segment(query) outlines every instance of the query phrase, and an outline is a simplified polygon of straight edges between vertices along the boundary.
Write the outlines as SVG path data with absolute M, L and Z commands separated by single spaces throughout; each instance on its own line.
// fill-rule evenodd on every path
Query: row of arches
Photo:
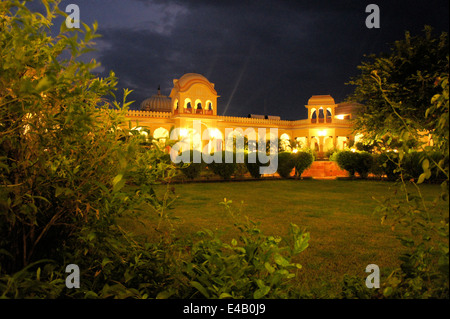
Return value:
M 190 98 L 186 98 L 182 101 L 183 107 L 183 113 L 205 114 L 212 114 L 213 110 L 213 102 L 210 100 L 206 100 L 204 104 L 201 99 L 197 99 L 193 102 Z M 173 105 L 174 112 L 181 112 L 180 107 L 180 101 L 176 98 Z
M 330 108 L 323 109 L 325 108 L 321 107 L 317 109 L 315 108 L 311 108 L 311 113 L 310 115 L 311 123 L 331 123 L 332 121 L 332 109 Z
M 279 138 L 279 144 L 282 150 L 291 151 L 295 147 L 301 147 L 299 148 L 307 147 L 315 151 L 327 151 L 335 148 L 338 149 L 343 149 L 349 145 L 349 138 L 345 136 L 325 136 L 322 141 L 319 137 L 314 136 L 310 138 L 306 137 L 297 137 L 293 140 L 287 133 L 283 133 Z M 222 132 L 216 128 L 205 128 L 209 131 L 206 136 L 217 143 L 216 149 L 221 151 L 224 147 L 224 138 Z M 170 133 L 166 128 L 160 127 L 154 130 L 152 134 L 153 138 L 163 143 L 169 138 Z M 178 135 L 182 138 L 188 137 L 194 140 L 193 136 L 200 134 L 193 129 L 181 129 Z M 272 136 L 268 131 L 264 139 L 269 140 Z M 239 132 L 235 131 L 231 133 L 235 136 L 243 135 Z M 197 136 L 197 140 L 201 140 L 201 136 Z M 199 145 L 194 145 L 194 147 L 199 147 Z M 140 128 L 134 128 L 139 131 Z

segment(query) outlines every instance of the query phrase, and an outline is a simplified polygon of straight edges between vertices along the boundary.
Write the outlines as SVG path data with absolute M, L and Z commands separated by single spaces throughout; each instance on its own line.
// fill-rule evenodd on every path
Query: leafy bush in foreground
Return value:
M 290 225 L 288 237 L 284 238 L 264 235 L 258 227 L 258 224 L 243 218 L 234 209 L 231 205 L 232 201 L 225 201 L 221 203 L 234 221 L 234 225 L 240 232 L 240 239 L 232 239 L 230 243 L 225 242 L 216 234 L 209 230 L 200 231 L 196 235 L 195 242 L 189 245 L 190 257 L 182 260 L 176 268 L 180 271 L 175 275 L 182 284 L 177 290 L 170 288 L 160 294 L 160 296 L 182 298 L 232 298 L 243 299 L 278 298 L 287 298 L 295 296 L 295 291 L 290 283 L 302 265 L 292 262 L 293 257 L 299 254 L 309 246 L 309 233 L 302 231 L 295 224 Z

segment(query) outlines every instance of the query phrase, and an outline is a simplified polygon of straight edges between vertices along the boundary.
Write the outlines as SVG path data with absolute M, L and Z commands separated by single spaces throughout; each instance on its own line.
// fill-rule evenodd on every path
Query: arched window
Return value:
M 292 149 L 292 148 L 290 144 L 290 136 L 287 134 L 285 133 L 280 136 L 280 146 L 283 151 L 291 151 Z
M 324 119 L 325 117 L 323 108 L 321 108 L 323 107 L 319 108 L 318 113 L 318 121 L 319 123 L 323 123 L 324 121 Z
M 317 121 L 317 112 L 315 108 L 312 108 L 311 111 L 311 123 L 316 123 Z
M 175 99 L 173 106 L 173 110 L 176 115 L 179 111 L 179 104 L 178 99 Z
M 213 109 L 212 102 L 209 100 L 207 100 L 205 105 L 206 105 L 205 115 L 206 114 L 213 114 Z
M 202 108 L 202 104 L 200 100 L 198 98 L 195 102 L 195 113 L 200 114 L 204 113 L 203 112 Z
M 162 127 L 160 127 L 156 129 L 153 134 L 153 138 L 158 139 L 164 139 L 169 138 L 169 134 L 168 130 Z
M 192 108 L 192 101 L 188 98 L 186 98 L 184 102 L 184 107 L 185 109 L 190 108 L 188 109 Z
M 332 116 L 331 109 L 332 108 L 327 108 L 326 113 L 326 123 L 331 123 Z

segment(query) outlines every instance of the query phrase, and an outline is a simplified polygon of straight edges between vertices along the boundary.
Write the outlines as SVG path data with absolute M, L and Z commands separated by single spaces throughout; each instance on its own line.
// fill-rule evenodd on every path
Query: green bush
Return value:
M 203 161 L 201 152 L 197 150 L 190 150 L 189 152 L 190 160 L 185 163 L 181 161 L 178 166 L 179 166 L 181 171 L 187 178 L 191 179 L 195 179 L 199 177 L 202 171 L 206 166 L 206 165 Z M 199 156 L 200 156 L 201 162 L 199 163 L 195 163 L 193 159 Z
M 357 160 L 356 153 L 348 150 L 344 150 L 337 153 L 333 157 L 336 162 L 340 168 L 349 172 L 350 176 L 354 177 L 356 170 L 357 164 Z
M 135 251 L 116 223 L 117 217 L 134 216 L 139 209 L 146 207 L 163 217 L 170 198 L 167 191 L 160 200 L 152 189 L 154 184 L 170 180 L 175 171 L 164 152 L 157 148 L 149 148 L 141 134 L 130 134 L 125 116 L 129 103 L 125 102 L 129 91 L 125 90 L 123 104 L 106 99 L 115 89 L 117 79 L 112 71 L 106 78 L 98 78 L 91 71 L 99 65 L 94 59 L 83 63 L 82 54 L 90 49 L 93 39 L 97 37 L 95 23 L 91 28 L 83 24 L 82 29 L 67 29 L 63 19 L 59 35 L 53 37 L 52 20 L 64 13 L 57 8 L 59 1 L 43 1 L 47 15 L 31 11 L 20 1 L 8 1 L 0 6 L 0 132 L 0 234 L 0 298 L 51 298 L 72 296 L 81 290 L 64 290 L 65 264 L 77 263 L 83 271 L 83 282 L 92 283 L 83 289 L 96 289 L 90 295 L 99 294 L 118 282 L 126 283 L 136 256 L 130 254 Z M 110 276 L 104 277 L 107 267 L 114 267 Z M 158 268 L 148 268 L 149 276 Z
M 388 152 L 390 153 L 381 153 L 378 159 L 383 169 L 384 174 L 386 175 L 387 179 L 391 181 L 395 181 L 399 179 L 400 175 L 399 166 L 398 167 L 399 159 L 398 154 L 393 152 Z
M 440 170 L 437 167 L 434 163 L 441 163 L 442 167 L 448 166 L 448 157 L 439 152 L 426 152 L 411 151 L 403 156 L 401 162 L 399 154 L 400 153 L 392 152 L 377 154 L 374 158 L 374 163 L 372 167 L 372 172 L 377 175 L 381 175 L 380 171 L 391 181 L 395 181 L 399 179 L 402 173 L 405 180 L 413 179 L 417 181 L 420 176 L 423 172 L 422 163 L 425 158 L 429 161 L 430 169 L 430 176 L 425 180 L 428 182 L 436 182 L 446 180 L 445 174 Z
M 366 152 L 354 152 L 345 150 L 337 153 L 333 158 L 341 169 L 347 170 L 352 177 L 357 173 L 363 178 L 367 178 L 368 174 L 372 168 L 373 164 L 373 158 L 371 154 Z
M 245 163 L 237 163 L 236 165 L 235 176 L 239 178 L 243 178 L 244 176 L 248 171 L 247 167 Z
M 230 179 L 236 170 L 237 166 L 236 161 L 236 153 L 227 151 L 222 151 L 221 154 L 221 163 L 218 163 L 214 161 L 212 163 L 208 164 L 208 166 L 214 173 L 215 174 L 221 177 L 226 180 Z M 229 154 L 232 154 L 233 162 L 229 163 L 225 162 L 227 155 L 230 156 Z M 217 154 L 212 154 L 215 155 Z
M 295 159 L 292 153 L 290 152 L 280 152 L 278 155 L 278 164 L 277 171 L 280 176 L 284 178 L 289 178 L 291 173 L 294 168 L 295 164 Z
M 325 158 L 326 158 L 330 159 L 333 155 L 335 153 L 339 151 L 339 150 L 335 148 L 330 148 L 332 149 L 328 149 L 325 153 Z
M 267 166 L 267 162 L 266 164 L 261 163 L 259 160 L 259 153 L 256 153 L 256 159 L 255 163 L 250 163 L 249 160 L 249 156 L 248 152 L 245 152 L 244 156 L 245 160 L 245 164 L 247 168 L 248 171 L 253 178 L 260 178 L 261 176 L 260 171 L 260 167 Z
M 376 177 L 381 179 L 382 177 L 385 173 L 383 167 L 382 157 L 381 154 L 373 154 L 372 156 L 373 158 L 372 165 L 370 169 L 370 173 L 371 173 Z
M 239 232 L 239 239 L 234 239 L 226 242 L 214 232 L 206 230 L 197 233 L 195 241 L 189 244 L 190 258 L 183 260 L 178 260 L 174 276 L 178 286 L 173 285 L 160 295 L 171 296 L 177 298 L 228 298 L 243 299 L 280 298 L 293 298 L 297 296 L 291 281 L 302 266 L 293 261 L 294 257 L 304 251 L 309 245 L 309 234 L 292 223 L 289 228 L 289 234 L 284 238 L 265 235 L 259 228 L 257 223 L 243 217 L 231 207 L 231 200 L 222 203 L 232 219 L 235 227 Z
M 355 153 L 357 158 L 357 166 L 355 169 L 357 173 L 362 177 L 360 178 L 367 178 L 368 174 L 370 171 L 373 165 L 373 155 L 367 152 L 363 151 Z
M 296 153 L 293 153 L 294 162 L 295 174 L 297 178 L 300 177 L 303 172 L 311 166 L 314 161 L 314 157 L 312 153 L 307 151 L 300 151 Z

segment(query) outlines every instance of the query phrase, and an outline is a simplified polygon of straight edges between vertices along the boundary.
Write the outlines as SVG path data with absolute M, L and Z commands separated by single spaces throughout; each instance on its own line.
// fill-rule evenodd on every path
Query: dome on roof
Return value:
M 144 111 L 165 112 L 171 112 L 171 99 L 166 96 L 161 94 L 160 88 L 158 88 L 158 93 L 146 99 L 142 102 L 140 106 L 140 110 Z
M 183 87 L 190 82 L 196 82 L 200 81 L 200 82 L 204 81 L 209 82 L 207 78 L 200 74 L 194 73 L 186 73 L 188 74 L 184 74 L 179 80 L 178 78 L 178 83 L 179 83 L 181 87 Z
M 313 95 L 308 101 L 308 105 L 334 105 L 335 103 L 334 99 L 329 95 Z
M 187 91 L 192 85 L 197 84 L 202 84 L 209 88 L 213 94 L 217 95 L 217 93 L 214 88 L 214 83 L 211 83 L 207 78 L 200 74 L 196 73 L 188 73 L 177 79 L 173 80 L 174 84 L 174 88 L 178 91 L 183 92 Z M 171 95 L 172 97 L 172 92 Z

